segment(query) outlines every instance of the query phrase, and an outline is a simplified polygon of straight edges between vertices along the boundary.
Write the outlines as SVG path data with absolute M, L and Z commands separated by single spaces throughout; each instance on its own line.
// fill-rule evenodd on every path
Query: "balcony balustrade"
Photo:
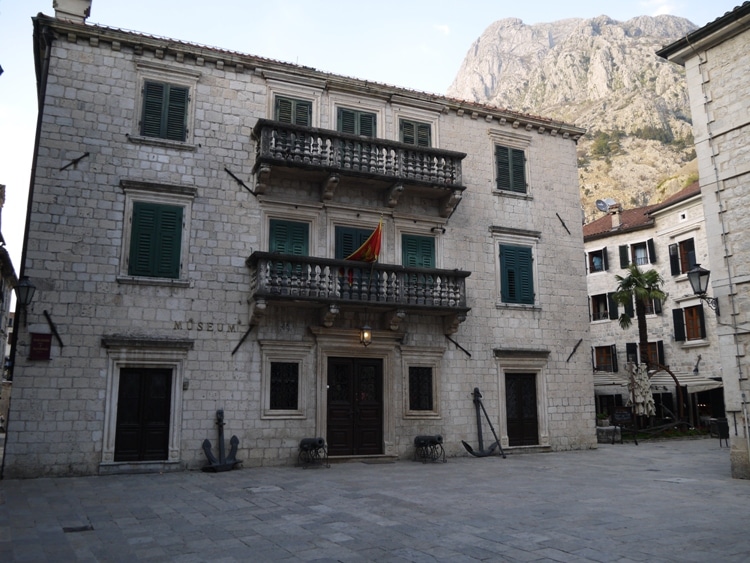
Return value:
M 446 316 L 466 313 L 469 309 L 466 305 L 465 278 L 470 276 L 468 271 L 414 268 L 378 263 L 369 263 L 260 252 L 255 252 L 246 260 L 251 272 L 251 294 L 254 300 L 273 301 L 307 301 L 313 304 L 357 306 L 384 310 L 395 309 Z
M 461 165 L 466 153 L 410 145 L 388 140 L 351 135 L 330 130 L 299 126 L 261 119 L 257 123 L 253 131 L 253 138 L 257 141 L 254 172 L 257 177 L 256 190 L 263 194 L 268 188 L 268 181 L 273 168 L 298 169 L 300 174 L 307 174 L 312 179 L 320 176 L 329 178 L 323 184 L 323 199 L 331 199 L 341 177 L 353 177 L 383 186 L 397 188 L 389 194 L 389 205 L 395 206 L 401 191 L 415 189 L 423 196 L 443 199 L 442 215 L 447 216 L 459 201 L 463 191 Z

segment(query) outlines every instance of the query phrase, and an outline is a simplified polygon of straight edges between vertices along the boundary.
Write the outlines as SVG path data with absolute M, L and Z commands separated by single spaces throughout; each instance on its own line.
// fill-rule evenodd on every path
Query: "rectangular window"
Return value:
M 369 137 L 376 137 L 376 113 L 366 112 L 344 108 L 338 108 L 337 113 L 337 130 L 340 132 Z
M 696 264 L 694 239 L 691 238 L 678 243 L 669 245 L 670 265 L 672 275 L 677 275 L 684 274 L 693 268 Z
M 312 102 L 307 100 L 301 100 L 277 96 L 276 95 L 274 109 L 274 119 L 279 122 L 304 126 L 310 126 L 312 114 Z
M 696 306 L 688 307 L 681 309 L 673 309 L 673 317 L 676 341 L 681 341 L 702 340 L 706 338 L 706 329 L 702 303 Z
M 130 246 L 128 265 L 128 275 L 135 276 L 167 278 L 179 278 L 180 274 L 181 246 L 183 223 L 183 207 L 155 203 L 141 202 L 133 202 L 133 209 Z
M 309 225 L 305 223 L 275 219 L 271 219 L 269 225 L 270 229 L 269 240 L 269 252 L 276 253 L 300 256 L 309 256 Z
M 400 141 L 406 144 L 415 145 L 421 147 L 431 147 L 431 125 L 428 123 L 424 123 L 410 120 L 400 119 L 399 124 Z
M 402 237 L 402 265 L 407 267 L 430 268 L 435 268 L 435 241 L 433 237 L 403 234 Z
M 349 256 L 363 245 L 373 232 L 373 229 L 366 229 L 351 227 L 337 226 L 335 229 L 335 258 L 341 260 Z
M 620 259 L 620 267 L 624 269 L 628 268 L 631 263 L 640 266 L 656 263 L 656 258 L 655 247 L 653 239 L 648 239 L 647 241 L 628 245 L 623 245 L 619 247 Z
M 614 320 L 618 318 L 618 310 L 617 303 L 614 301 L 612 293 L 591 296 L 591 321 L 610 320 Z
M 662 340 L 654 342 L 649 342 L 647 345 L 647 354 L 649 365 L 654 367 L 658 364 L 665 365 L 665 356 L 663 342 Z M 641 357 L 639 351 L 639 343 L 626 343 L 626 352 L 627 360 L 637 365 L 640 363 Z
M 270 410 L 298 410 L 299 377 L 299 364 L 295 362 L 271 362 L 270 385 Z
M 525 154 L 523 150 L 508 147 L 499 145 L 495 145 L 495 150 L 496 172 L 496 183 L 497 189 L 519 193 L 527 193 L 527 188 L 525 173 Z
M 503 303 L 534 304 L 533 268 L 531 248 L 505 245 L 500 245 L 501 293 L 501 299 Z
M 433 411 L 433 372 L 431 367 L 423 367 L 409 366 L 409 411 Z
M 593 348 L 593 357 L 594 369 L 595 371 L 616 372 L 618 371 L 616 350 L 616 345 L 611 345 L 607 346 L 598 346 Z
M 145 137 L 153 137 L 176 141 L 185 141 L 187 133 L 187 109 L 189 98 L 189 88 L 160 82 L 146 81 L 143 90 L 143 105 L 141 123 L 141 135 Z
M 592 273 L 604 271 L 608 270 L 608 262 L 607 249 L 605 248 L 599 250 L 590 252 L 588 254 L 588 264 L 589 272 Z

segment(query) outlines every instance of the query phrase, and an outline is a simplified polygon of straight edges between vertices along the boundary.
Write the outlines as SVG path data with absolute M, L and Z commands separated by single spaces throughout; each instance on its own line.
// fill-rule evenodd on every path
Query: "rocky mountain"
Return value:
M 582 206 L 588 219 L 595 219 L 598 213 L 594 205 L 596 199 L 613 198 L 627 208 L 659 202 L 697 178 L 689 105 L 683 68 L 656 57 L 656 50 L 696 29 L 688 20 L 672 16 L 641 16 L 622 23 L 602 15 L 592 19 L 569 19 L 550 23 L 527 25 L 515 18 L 499 20 L 488 27 L 470 48 L 454 81 L 447 92 L 449 96 L 485 103 L 578 125 L 587 129 L 587 135 L 577 144 Z

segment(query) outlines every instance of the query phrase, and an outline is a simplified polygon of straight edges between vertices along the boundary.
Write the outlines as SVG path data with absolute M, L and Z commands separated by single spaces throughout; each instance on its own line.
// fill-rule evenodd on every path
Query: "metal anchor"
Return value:
M 239 442 L 238 438 L 234 434 L 230 440 L 230 450 L 229 455 L 225 457 L 224 434 L 224 410 L 218 410 L 216 414 L 219 437 L 219 460 L 211 453 L 211 445 L 208 439 L 204 440 L 202 447 L 210 465 L 203 467 L 202 470 L 208 472 L 221 472 L 230 470 L 242 460 L 235 460 Z
M 485 408 L 481 400 L 483 395 L 476 386 L 472 394 L 476 410 L 478 433 L 479 451 L 475 451 L 467 442 L 462 440 L 464 446 L 468 453 L 476 457 L 486 457 L 492 455 L 495 450 L 499 447 L 502 458 L 506 457 L 494 428 Z M 481 416 L 482 411 L 495 439 L 488 449 L 484 451 L 483 442 L 483 438 Z

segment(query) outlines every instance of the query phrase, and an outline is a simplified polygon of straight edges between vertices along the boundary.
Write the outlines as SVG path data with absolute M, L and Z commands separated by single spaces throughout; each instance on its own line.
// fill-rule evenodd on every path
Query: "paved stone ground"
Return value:
M 334 464 L 329 468 L 252 468 L 217 474 L 197 472 L 166 474 L 0 481 L 0 562 L 122 561 L 231 562 L 261 561 L 386 562 L 470 561 L 727 562 L 750 560 L 750 482 L 730 479 L 728 450 L 715 439 L 692 440 L 601 445 L 598 450 L 482 458 L 454 458 L 444 464 L 411 462 Z

